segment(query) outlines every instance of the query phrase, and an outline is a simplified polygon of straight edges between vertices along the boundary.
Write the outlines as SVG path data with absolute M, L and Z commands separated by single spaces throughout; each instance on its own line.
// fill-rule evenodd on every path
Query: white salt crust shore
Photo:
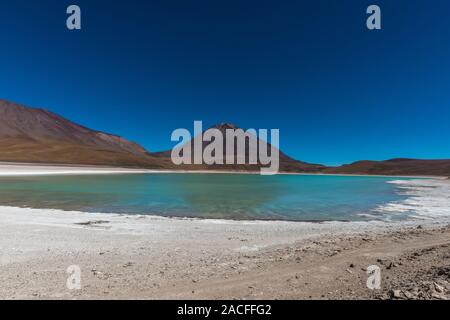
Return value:
M 116 174 L 148 173 L 155 173 L 160 171 L 152 170 L 142 170 L 134 169 L 114 168 L 91 167 L 77 166 L 64 166 L 20 164 L 0 164 L 0 177 L 28 176 L 51 175 L 71 175 Z
M 328 222 L 324 223 L 240 221 L 182 219 L 73 212 L 19 208 L 0 207 L 0 276 L 2 280 L 0 299 L 285 299 L 358 298 L 369 297 L 373 293 L 365 287 L 365 267 L 418 250 L 445 245 L 448 241 L 448 232 L 438 230 L 447 225 L 442 222 L 425 221 L 425 225 L 416 220 L 405 223 L 367 222 Z M 81 272 L 81 290 L 71 290 L 66 287 L 69 266 L 78 266 Z M 443 265 L 447 262 L 436 255 L 436 261 L 425 258 L 424 262 L 433 266 Z M 408 275 L 417 274 L 423 264 L 415 260 Z M 449 252 L 443 246 L 436 254 Z M 405 276 L 401 269 L 396 273 Z M 356 266 L 349 271 L 350 264 Z
M 167 251 L 195 252 L 199 255 L 206 252 L 216 255 L 225 253 L 242 254 L 257 252 L 266 248 L 291 244 L 304 240 L 323 236 L 345 234 L 349 235 L 375 231 L 396 230 L 401 227 L 420 225 L 418 220 L 400 224 L 381 222 L 326 222 L 320 223 L 277 221 L 243 221 L 171 218 L 153 216 L 93 213 L 47 209 L 39 209 L 8 207 L 1 206 L 0 211 L 0 246 L 2 250 L 0 257 L 0 266 L 40 259 L 42 254 L 67 254 L 67 249 L 74 254 L 81 251 L 85 254 L 105 250 L 111 246 L 125 255 L 128 250 L 133 250 L 143 242 L 156 253 L 163 255 Z M 437 226 L 441 223 L 430 222 L 430 225 Z

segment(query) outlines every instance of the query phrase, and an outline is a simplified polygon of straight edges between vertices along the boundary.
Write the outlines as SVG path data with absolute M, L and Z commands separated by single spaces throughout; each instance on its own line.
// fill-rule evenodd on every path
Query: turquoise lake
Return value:
M 235 219 L 318 221 L 338 220 L 343 221 L 367 220 L 366 214 L 371 214 L 380 219 L 384 219 L 383 214 L 374 211 L 378 206 L 405 198 L 397 192 L 395 185 L 386 182 L 399 178 L 301 175 L 283 175 L 269 176 L 234 174 L 130 174 L 126 175 L 45 176 L 0 178 L 0 205 L 7 206 L 38 208 L 49 208 L 90 212 L 118 213 L 184 217 Z M 398 214 L 393 219 L 404 219 L 406 214 Z

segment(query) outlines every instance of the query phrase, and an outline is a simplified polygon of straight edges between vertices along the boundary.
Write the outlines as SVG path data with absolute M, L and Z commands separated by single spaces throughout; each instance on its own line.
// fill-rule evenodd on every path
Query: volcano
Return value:
M 243 154 L 240 155 L 235 144 L 234 154 L 230 155 L 235 159 L 235 164 L 224 164 L 200 165 L 203 169 L 220 170 L 251 171 L 256 171 L 266 166 L 261 165 L 258 156 L 258 164 L 249 164 L 249 144 L 247 143 Z M 290 157 L 279 150 L 279 165 L 280 163 L 279 172 L 317 172 L 325 168 L 324 166 L 317 164 L 312 164 L 296 160 Z M 223 159 L 225 159 L 229 156 L 225 147 L 226 145 L 226 130 L 233 130 L 238 133 L 241 129 L 242 135 L 246 131 L 231 123 L 222 123 L 213 126 L 208 129 L 216 129 L 221 132 L 224 140 Z M 186 144 L 191 144 L 191 149 L 194 150 L 194 140 L 198 139 L 202 139 L 202 153 L 212 142 L 205 142 L 203 136 L 207 130 L 206 130 L 199 136 L 195 137 Z M 168 150 L 163 152 L 155 153 L 152 155 L 166 159 L 171 157 L 172 150 Z M 262 144 L 266 144 L 266 150 L 272 150 L 272 145 L 256 137 L 255 137 L 258 145 Z M 180 165 L 179 168 L 189 169 L 200 166 L 198 165 Z M 237 157 L 241 157 L 246 160 L 246 164 L 237 164 Z M 193 164 L 193 158 L 191 162 Z

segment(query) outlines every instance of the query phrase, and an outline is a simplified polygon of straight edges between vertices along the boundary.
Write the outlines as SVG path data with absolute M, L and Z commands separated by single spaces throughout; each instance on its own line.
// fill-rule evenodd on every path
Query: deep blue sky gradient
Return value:
M 281 150 L 303 161 L 339 165 L 361 159 L 379 160 L 396 157 L 435 158 L 450 158 L 450 2 L 446 0 L 373 1 L 341 0 L 290 1 L 268 0 L 179 0 L 131 0 L 125 1 L 87 0 L 18 0 L 0 2 L 0 97 L 31 106 L 44 107 L 88 127 L 125 136 L 153 151 L 171 148 L 170 134 L 175 128 L 186 127 L 193 130 L 193 120 L 203 120 L 206 127 L 221 122 L 231 122 L 245 128 L 280 128 Z M 82 31 L 71 32 L 65 28 L 66 6 L 77 3 L 82 9 Z M 382 9 L 382 31 L 366 30 L 366 7 L 377 3 Z

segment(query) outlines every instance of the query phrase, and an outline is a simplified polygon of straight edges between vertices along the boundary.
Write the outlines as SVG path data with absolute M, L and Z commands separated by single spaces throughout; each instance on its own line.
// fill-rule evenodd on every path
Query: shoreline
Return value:
M 31 176 L 69 175 L 94 175 L 117 174 L 243 174 L 260 175 L 260 172 L 242 171 L 206 170 L 172 170 L 150 169 L 140 169 L 115 167 L 80 165 L 45 164 L 0 162 L 0 177 Z M 448 176 L 416 176 L 380 175 L 358 174 L 342 174 L 320 173 L 280 172 L 276 175 L 294 175 L 317 176 L 338 176 L 361 177 L 375 177 L 425 179 L 438 179 L 447 180 Z
M 130 220 L 140 220 L 148 222 L 173 222 L 190 224 L 199 223 L 217 225 L 223 224 L 234 225 L 283 225 L 313 225 L 342 226 L 344 231 L 347 231 L 344 225 L 353 225 L 367 229 L 380 226 L 392 228 L 411 227 L 435 225 L 444 225 L 450 222 L 450 217 L 439 219 L 421 219 L 415 218 L 400 220 L 383 220 L 379 219 L 365 220 L 294 220 L 272 219 L 237 219 L 215 218 L 188 217 L 176 216 L 167 216 L 148 214 L 115 213 L 111 212 L 91 212 L 50 208 L 40 208 L 24 207 L 5 205 L 0 205 L 0 216 L 5 212 L 9 215 L 12 211 L 17 218 L 16 214 L 21 214 L 27 217 L 39 217 L 46 221 L 45 224 L 52 224 L 59 220 L 51 218 L 61 218 L 62 220 L 72 218 L 79 218 L 99 220 L 105 220 L 109 219 L 122 224 Z M 23 222 L 19 218 L 17 222 Z

